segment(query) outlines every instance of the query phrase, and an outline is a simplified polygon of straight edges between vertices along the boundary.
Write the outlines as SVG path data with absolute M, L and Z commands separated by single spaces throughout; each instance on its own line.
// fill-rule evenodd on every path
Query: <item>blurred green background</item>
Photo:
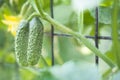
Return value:
M 106 71 L 110 68 L 100 59 L 100 63 L 98 68 L 96 68 L 95 63 L 95 55 L 87 48 L 81 43 L 77 40 L 71 37 L 55 36 L 54 46 L 55 58 L 55 65 L 61 65 L 59 66 L 50 67 L 51 65 L 51 48 L 50 33 L 49 35 L 50 29 L 50 24 L 47 22 L 43 20 L 43 22 L 45 29 L 44 40 L 43 45 L 42 54 L 46 61 L 49 65 L 49 68 L 45 66 L 44 62 L 40 59 L 39 63 L 35 66 L 27 68 L 20 67 L 16 62 L 14 50 L 14 43 L 15 31 L 14 29 L 18 23 L 19 19 L 20 19 L 19 15 L 21 10 L 22 5 L 24 4 L 26 0 L 0 0 L 0 80 L 120 80 L 120 72 L 113 74 L 110 72 L 107 73 Z M 54 14 L 55 20 L 56 20 L 72 29 L 72 30 L 77 31 L 79 31 L 78 30 L 76 26 L 78 25 L 77 22 L 78 16 L 77 14 L 73 9 L 71 5 L 71 0 L 54 0 Z M 110 13 L 111 9 L 108 7 L 110 7 L 113 0 L 103 0 L 102 4 L 100 5 L 102 6 L 99 15 L 100 15 L 99 24 L 99 35 L 102 36 L 107 36 L 111 37 L 111 28 L 110 24 L 111 24 L 110 18 L 111 14 Z M 83 35 L 95 36 L 95 17 L 94 10 L 85 10 L 84 13 L 84 26 Z M 115 61 L 114 56 L 114 54 L 112 54 L 112 41 L 110 40 L 99 40 L 99 48 L 102 53 L 106 55 L 114 61 Z M 48 0 L 41 0 L 43 9 L 49 14 L 50 14 L 50 1 Z M 93 39 L 88 39 L 91 43 L 95 44 Z M 101 76 L 106 72 L 106 76 L 103 77 Z M 59 31 L 55 30 L 56 33 L 60 33 Z

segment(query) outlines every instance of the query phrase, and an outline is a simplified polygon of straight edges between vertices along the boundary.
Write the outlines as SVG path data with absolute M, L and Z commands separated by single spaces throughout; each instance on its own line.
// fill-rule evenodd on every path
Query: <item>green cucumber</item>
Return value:
M 30 29 L 29 34 L 29 38 L 28 43 L 27 54 L 28 56 L 27 55 L 28 64 L 30 65 L 34 65 L 38 63 L 41 53 L 43 38 L 43 25 L 41 21 L 38 17 L 34 17 L 30 22 L 29 31 Z
M 29 29 L 29 25 L 28 21 L 22 20 L 24 21 L 21 21 L 18 27 L 18 28 L 15 39 L 15 51 L 17 62 L 22 66 L 28 66 L 27 59 L 27 47 L 28 43 Z

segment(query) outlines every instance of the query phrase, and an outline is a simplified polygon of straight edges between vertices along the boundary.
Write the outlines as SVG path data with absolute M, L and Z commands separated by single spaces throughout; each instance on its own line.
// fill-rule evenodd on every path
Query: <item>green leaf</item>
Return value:
M 117 73 L 113 75 L 113 80 L 120 80 L 120 71 L 118 72 Z
M 55 20 L 56 20 L 63 24 L 69 23 L 68 22 L 69 18 L 72 12 L 71 6 L 70 5 L 66 5 L 60 4 L 62 5 L 55 6 L 54 11 L 55 16 L 54 14 Z
M 76 50 L 74 45 L 70 39 L 70 38 L 59 37 L 58 40 L 58 44 L 59 54 L 63 61 L 73 60 L 77 60 L 80 59 L 81 56 L 79 52 L 76 51 L 78 50 Z
M 101 2 L 100 6 L 108 7 L 112 5 L 114 0 L 102 0 L 102 4 Z
M 107 24 L 111 24 L 112 22 L 112 13 L 111 15 L 113 7 L 112 6 L 108 7 L 106 7 L 100 6 L 99 9 L 99 17 L 98 15 L 99 18 L 98 19 L 100 23 Z M 95 9 L 91 10 L 90 11 L 91 15 L 95 20 Z M 120 15 L 118 15 L 119 19 L 118 21 L 120 24 Z M 119 12 L 120 14 L 120 11 Z
M 3 49 L 5 45 L 6 39 L 5 30 L 1 29 L 0 30 L 0 38 L 1 36 L 0 41 L 0 49 Z
M 55 78 L 57 78 L 57 80 L 100 80 L 100 74 L 98 72 L 97 68 L 94 64 L 81 61 L 82 62 L 76 63 L 72 61 L 70 61 L 66 63 L 61 66 L 55 66 L 50 69 L 50 71 Z
M 0 0 L 0 7 L 3 5 L 4 1 L 5 0 Z
M 99 48 L 101 52 L 106 53 L 106 52 L 111 50 L 112 42 L 113 41 L 109 40 L 101 39 L 103 40 L 99 40 Z M 99 32 L 100 34 L 98 35 L 102 36 L 111 37 L 111 27 L 108 25 L 109 26 L 105 25 L 104 26 L 100 26 L 99 28 Z

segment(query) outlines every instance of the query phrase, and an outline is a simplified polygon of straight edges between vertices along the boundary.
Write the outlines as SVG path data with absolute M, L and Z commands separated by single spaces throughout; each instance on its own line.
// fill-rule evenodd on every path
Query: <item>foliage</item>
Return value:
M 38 64 L 34 66 L 30 67 L 22 67 L 18 66 L 16 62 L 16 58 L 14 54 L 14 38 L 16 35 L 16 30 L 19 23 L 22 19 L 30 19 L 28 15 L 30 15 L 36 11 L 34 7 L 32 7 L 30 3 L 27 7 L 27 10 L 25 10 L 25 13 L 20 11 L 23 9 L 23 5 L 25 5 L 26 1 L 31 1 L 29 0 L 0 0 L 0 76 L 1 74 L 0 80 L 53 80 L 90 80 L 88 79 L 95 80 L 119 80 L 120 78 L 120 73 L 119 69 L 114 68 L 112 69 L 102 60 L 100 58 L 100 62 L 99 67 L 95 66 L 94 56 L 93 52 L 88 49 L 88 48 L 84 46 L 84 44 L 77 39 L 72 37 L 55 36 L 54 39 L 55 64 L 55 66 L 51 67 L 51 44 L 50 29 L 50 25 L 44 18 L 40 17 L 42 21 L 44 26 L 44 30 L 45 34 L 44 35 L 42 53 L 43 57 L 41 58 L 40 59 Z M 119 14 L 118 16 L 118 23 L 114 22 L 115 21 L 117 16 L 115 14 L 117 13 L 111 13 L 115 6 L 113 6 L 114 2 L 118 0 L 102 0 L 102 2 L 99 6 L 99 35 L 102 36 L 108 36 L 113 38 L 115 40 L 99 40 L 99 50 L 106 56 L 116 64 L 117 63 L 119 67 L 119 62 L 116 58 L 116 52 L 114 52 L 120 48 L 116 46 L 115 42 L 119 43 L 117 45 L 119 45 L 120 43 L 119 41 L 120 27 L 116 27 L 114 26 L 118 26 L 114 24 L 119 24 Z M 71 5 L 72 0 L 54 0 L 54 20 L 58 21 L 59 23 L 63 24 L 72 30 L 76 32 L 78 32 L 78 18 L 81 19 L 81 18 Z M 94 36 L 95 34 L 95 12 L 94 8 L 92 9 L 87 9 L 83 11 L 84 18 L 83 22 L 84 24 L 83 31 L 82 35 L 87 35 Z M 48 14 L 50 14 L 50 1 L 48 0 L 39 0 L 37 1 L 41 1 L 41 6 L 44 11 Z M 55 28 L 55 33 L 62 33 L 60 30 Z M 92 44 L 93 45 L 94 45 L 94 41 L 90 39 L 88 39 Z M 116 31 L 111 31 L 114 29 Z M 113 37 L 116 36 L 117 34 L 117 37 Z M 120 53 L 119 50 L 118 53 Z M 117 31 L 116 33 L 114 32 Z M 119 9 L 118 12 L 119 13 Z

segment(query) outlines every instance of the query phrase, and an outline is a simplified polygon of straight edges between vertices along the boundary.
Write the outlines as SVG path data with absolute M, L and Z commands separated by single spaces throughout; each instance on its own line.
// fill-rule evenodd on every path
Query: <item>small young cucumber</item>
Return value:
M 28 21 L 24 21 L 26 20 L 22 21 L 21 21 L 18 27 L 18 28 L 15 39 L 15 51 L 17 62 L 22 66 L 28 66 L 27 59 L 27 49 L 28 43 L 29 29 L 29 25 Z
M 29 37 L 28 44 L 27 54 L 28 56 L 27 55 L 28 64 L 30 65 L 34 65 L 38 63 L 41 53 L 43 38 L 43 25 L 41 21 L 38 17 L 34 17 L 30 22 L 29 31 L 30 29 L 29 33 Z

